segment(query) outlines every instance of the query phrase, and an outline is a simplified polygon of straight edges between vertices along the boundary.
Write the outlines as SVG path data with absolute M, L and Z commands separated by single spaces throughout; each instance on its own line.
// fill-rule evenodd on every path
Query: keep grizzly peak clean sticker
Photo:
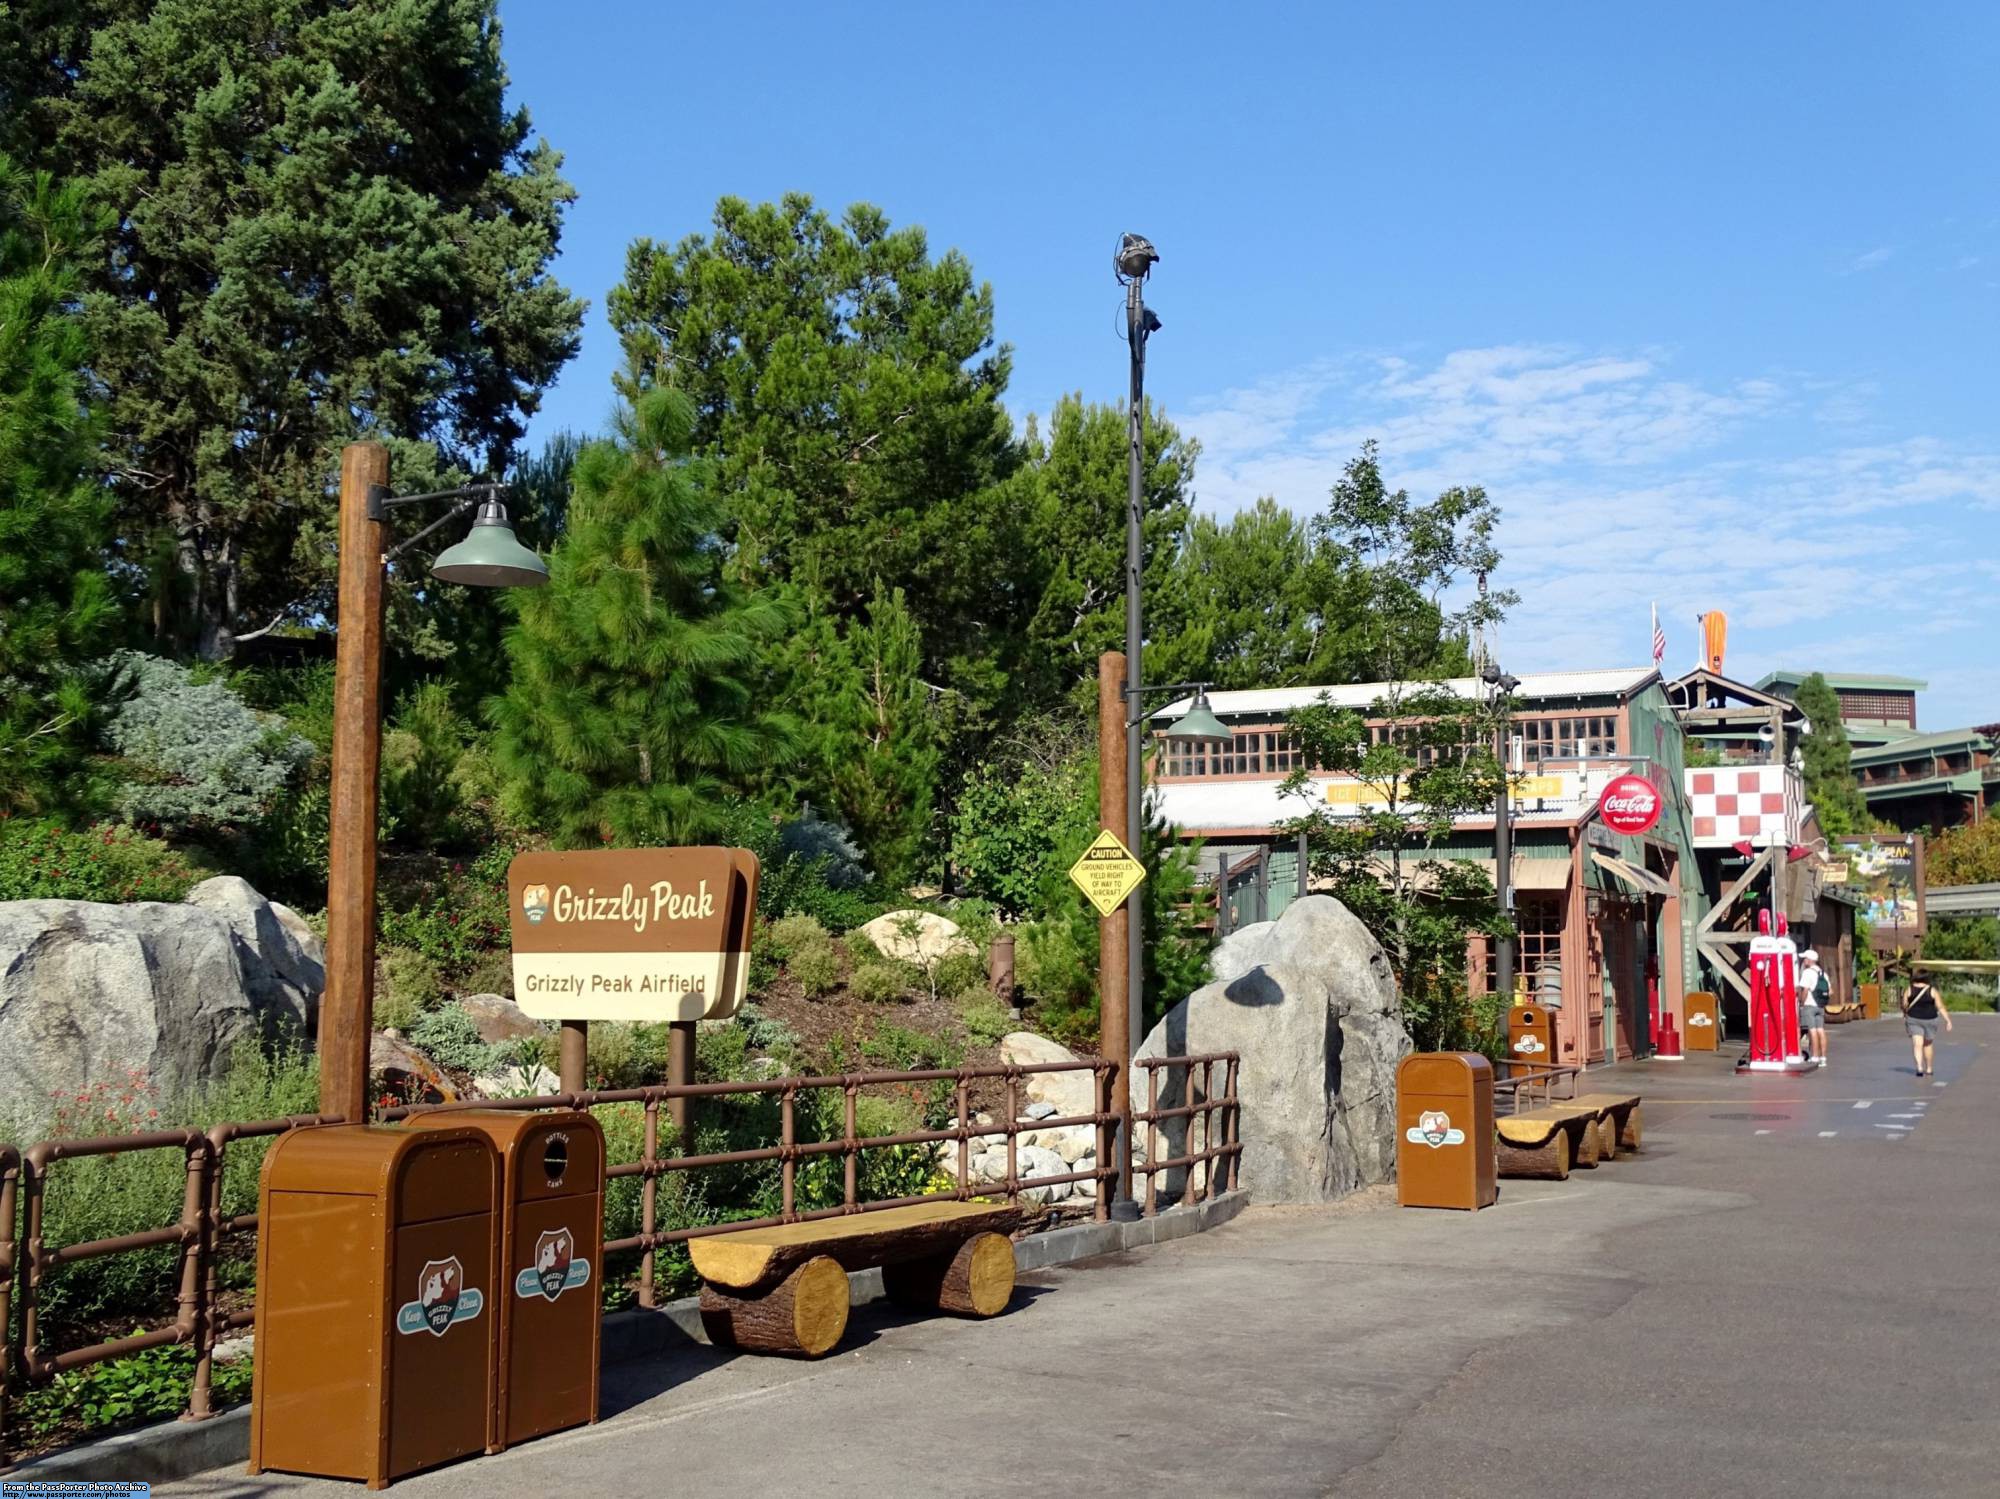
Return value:
M 440 1338 L 454 1325 L 477 1317 L 483 1309 L 483 1294 L 478 1288 L 466 1286 L 463 1265 L 456 1256 L 427 1262 L 419 1273 L 416 1298 L 399 1307 L 396 1318 L 397 1332 L 407 1335 L 429 1333 Z
M 540 1297 L 553 1302 L 565 1292 L 586 1285 L 590 1278 L 589 1261 L 575 1255 L 576 1239 L 567 1226 L 539 1234 L 533 1264 L 521 1268 L 516 1275 L 514 1285 L 516 1295 L 523 1298 Z
M 553 1020 L 684 1021 L 733 1015 L 747 988 L 749 938 L 759 875 L 758 859 L 746 850 L 708 847 L 522 854 L 510 864 L 509 884 L 515 999 L 530 1016 Z
M 1439 1110 L 1422 1112 L 1417 1122 L 1404 1133 L 1409 1143 L 1425 1145 L 1434 1149 L 1462 1144 L 1466 1138 L 1462 1130 L 1453 1127 L 1447 1113 Z
M 1513 1049 L 1516 1053 L 1531 1054 L 1543 1052 L 1547 1048 L 1540 1039 L 1531 1034 L 1524 1034 L 1515 1041 Z

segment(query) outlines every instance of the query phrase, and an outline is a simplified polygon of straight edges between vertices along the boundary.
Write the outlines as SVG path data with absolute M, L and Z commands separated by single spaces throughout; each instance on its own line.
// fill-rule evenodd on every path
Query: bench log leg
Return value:
M 914 1309 L 943 1311 L 980 1318 L 995 1316 L 1006 1308 L 1014 1288 L 1016 1269 L 1012 1242 L 1006 1235 L 990 1232 L 973 1236 L 951 1254 L 889 1264 L 883 1267 L 884 1289 L 895 1303 Z
M 1619 1153 L 1619 1131 L 1616 1118 L 1611 1112 L 1607 1111 L 1599 1117 L 1594 1126 L 1599 1138 L 1599 1156 L 1601 1161 L 1614 1161 Z
M 845 1270 L 830 1256 L 817 1256 L 798 1266 L 775 1285 L 763 1290 L 736 1291 L 703 1284 L 698 1302 L 704 1327 L 713 1345 L 750 1351 L 788 1354 L 817 1358 L 834 1347 L 843 1333 L 849 1316 L 849 1286 Z
M 1618 1129 L 1617 1138 L 1619 1149 L 1631 1153 L 1639 1153 L 1642 1149 L 1643 1128 L 1640 1105 L 1634 1105 L 1627 1110 L 1621 1111 L 1616 1117 Z
M 1582 1120 L 1569 1128 L 1574 1130 L 1571 1140 L 1572 1166 L 1578 1169 L 1595 1169 L 1602 1158 L 1602 1135 L 1595 1120 Z
M 1501 1178 L 1566 1180 L 1570 1170 L 1570 1139 L 1568 1131 L 1558 1127 L 1541 1146 L 1522 1146 L 1500 1138 L 1497 1144 L 1497 1171 Z

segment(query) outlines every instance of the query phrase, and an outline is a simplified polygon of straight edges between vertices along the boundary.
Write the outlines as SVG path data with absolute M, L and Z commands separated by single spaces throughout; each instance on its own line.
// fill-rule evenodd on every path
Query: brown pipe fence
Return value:
M 421 1112 L 641 1105 L 643 1126 L 639 1159 L 608 1166 L 609 1180 L 640 1179 L 639 1233 L 606 1242 L 605 1254 L 638 1251 L 637 1302 L 654 1306 L 656 1253 L 666 1245 L 743 1228 L 873 1211 L 938 1198 L 1004 1197 L 1009 1200 L 1062 1183 L 1093 1182 L 1092 1215 L 1104 1221 L 1116 1180 L 1116 1116 L 1110 1107 L 1112 1063 L 1090 1057 L 1077 1062 L 878 1072 L 614 1090 L 395 1108 L 381 1113 L 385 1123 Z M 231 1144 L 340 1120 L 325 1116 L 299 1117 L 99 1138 L 43 1141 L 24 1151 L 0 1144 L 0 1369 L 27 1384 L 151 1348 L 189 1345 L 197 1352 L 186 1419 L 214 1415 L 211 1377 L 217 1343 L 255 1321 L 251 1306 L 224 1309 L 219 1270 L 225 1257 L 257 1229 L 257 1213 L 225 1214 L 224 1176 Z M 1157 1213 L 1162 1195 L 1197 1202 L 1235 1185 L 1240 1154 L 1235 1053 L 1145 1060 L 1150 1108 L 1133 1114 L 1133 1128 L 1147 1128 L 1147 1161 L 1133 1168 L 1146 1179 L 1142 1212 Z M 179 1219 L 170 1226 L 51 1247 L 44 1243 L 44 1195 L 58 1162 L 148 1150 L 178 1150 L 187 1164 Z M 167 1246 L 178 1250 L 174 1317 L 168 1325 L 131 1336 L 49 1352 L 42 1324 L 41 1294 L 50 1273 L 85 1260 Z M 674 1173 L 768 1162 L 780 1163 L 779 1212 L 762 1218 L 661 1230 L 658 1183 Z M 772 1094 L 780 1099 L 780 1140 L 775 1146 L 691 1155 L 661 1153 L 660 1108 L 677 1100 Z M 952 1126 L 876 1137 L 856 1132 L 857 1102 L 863 1089 L 946 1083 L 953 1086 Z M 954 1182 L 947 1192 L 860 1201 L 859 1166 L 863 1151 L 914 1145 L 944 1146 L 937 1168 Z M 1096 1129 L 1096 1167 L 1026 1179 L 1019 1174 L 1018 1135 L 1073 1126 Z M 1096 1106 L 1089 1114 L 1020 1120 L 1024 1080 L 1042 1074 L 1089 1072 Z M 841 1205 L 799 1211 L 797 1167 L 824 1155 L 843 1159 Z M 836 1139 L 798 1140 L 799 1095 L 828 1088 L 842 1093 L 842 1134 Z M 1006 1119 L 978 1124 L 971 1101 L 973 1083 L 1002 1082 Z M 1159 1108 L 1159 1077 L 1174 1067 L 1201 1081 L 1191 1102 Z M 996 1137 L 1007 1142 L 1001 1176 L 973 1173 L 974 1142 Z M 1161 1159 L 1156 1144 L 1161 1129 L 1185 1129 L 1182 1153 Z M 1161 1194 L 1158 1177 L 1175 1169 L 1188 1172 L 1182 1192 Z M 0 1448 L 5 1438 L 5 1379 L 0 1379 Z M 1223 1092 L 1212 1090 L 1217 1066 L 1224 1068 Z M 1203 1148 L 1191 1144 L 1198 1117 Z M 1204 1172 L 1200 1191 L 1193 1186 L 1196 1165 Z
M 1505 1065 L 1511 1069 L 1519 1069 L 1510 1076 L 1496 1079 L 1494 1085 L 1496 1104 L 1503 1098 L 1510 1099 L 1516 1114 L 1535 1106 L 1538 1093 L 1543 1104 L 1555 1101 L 1555 1085 L 1566 1082 L 1567 1090 L 1563 1098 L 1575 1098 L 1583 1069 L 1574 1065 L 1533 1062 L 1510 1057 Z

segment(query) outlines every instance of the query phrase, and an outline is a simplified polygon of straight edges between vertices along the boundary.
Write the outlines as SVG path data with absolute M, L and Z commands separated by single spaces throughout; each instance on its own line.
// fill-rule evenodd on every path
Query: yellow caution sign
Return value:
M 1069 876 L 1103 917 L 1110 917 L 1132 891 L 1146 878 L 1143 866 L 1115 834 L 1105 829 L 1070 869 Z

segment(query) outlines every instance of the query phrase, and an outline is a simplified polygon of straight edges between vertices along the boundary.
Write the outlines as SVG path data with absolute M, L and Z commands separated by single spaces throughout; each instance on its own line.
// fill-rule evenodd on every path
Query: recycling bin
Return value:
M 1508 1054 L 1511 1059 L 1548 1065 L 1555 1061 L 1555 1012 L 1535 1004 L 1517 1004 L 1510 1008 L 1508 1015 Z M 1515 1068 L 1507 1067 L 1506 1076 L 1515 1076 Z M 1531 1073 L 1533 1069 L 1524 1067 L 1518 1070 L 1523 1074 Z
M 1484 1055 L 1468 1052 L 1413 1053 L 1402 1060 L 1397 1071 L 1397 1166 L 1399 1201 L 1402 1206 L 1478 1210 L 1497 1201 L 1497 1160 L 1493 1097 L 1493 1068 Z
M 605 1145 L 601 1126 L 583 1111 L 455 1110 L 412 1116 L 411 1127 L 441 1131 L 476 1128 L 491 1142 L 501 1160 L 500 1226 L 501 1266 L 496 1322 L 499 1345 L 494 1403 L 499 1419 L 498 1446 L 503 1448 L 540 1435 L 598 1420 Z
M 1861 1005 L 1864 1019 L 1875 1020 L 1880 1018 L 1881 1010 L 1881 985 L 1877 983 L 1866 983 L 1859 986 Z
M 1722 1015 L 1719 997 L 1712 992 L 1693 991 L 1686 994 L 1684 1000 L 1684 1039 L 1686 1051 L 1718 1051 L 1722 1038 Z
M 467 1126 L 421 1130 L 383 1124 L 305 1127 L 278 1137 L 266 1155 L 261 1174 L 250 1473 L 271 1469 L 364 1480 L 377 1489 L 399 1476 L 498 1447 L 492 1395 L 497 1349 L 492 1301 L 499 1288 L 500 1159 L 485 1131 Z

